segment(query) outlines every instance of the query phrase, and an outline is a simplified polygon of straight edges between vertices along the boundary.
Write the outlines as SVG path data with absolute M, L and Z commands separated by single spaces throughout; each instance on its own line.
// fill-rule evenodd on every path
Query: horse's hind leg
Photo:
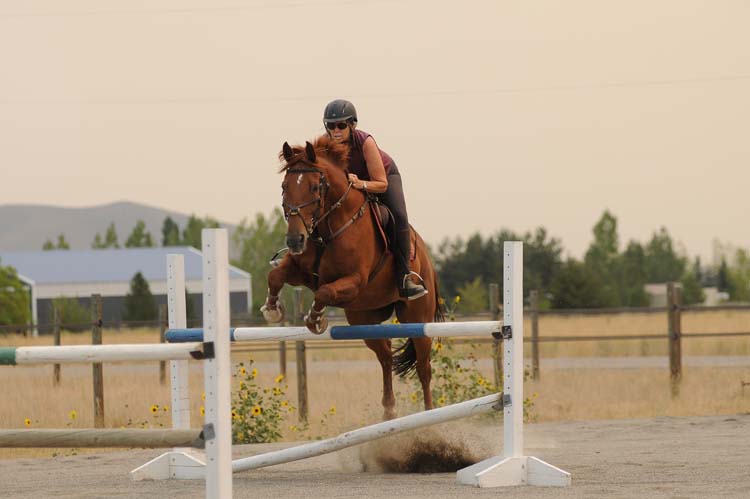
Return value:
M 392 370 L 393 362 L 391 350 L 391 341 L 386 339 L 381 339 L 377 340 L 365 340 L 367 347 L 374 351 L 381 365 L 383 380 L 383 388 L 382 403 L 384 411 L 383 416 L 383 420 L 389 420 L 396 417 L 395 404 L 395 396 L 393 390 L 392 377 Z
M 413 340 L 417 358 L 416 370 L 422 387 L 424 399 L 424 405 L 426 411 L 434 408 L 430 386 L 431 382 L 431 369 L 430 356 L 431 352 L 432 338 L 414 338 Z
M 425 251 L 421 251 L 421 257 L 419 269 L 423 274 L 425 285 L 430 294 L 421 299 L 408 302 L 401 301 L 396 304 L 396 314 L 401 323 L 426 323 L 435 321 L 437 306 L 437 288 L 436 277 Z M 408 348 L 403 351 L 409 354 L 408 362 L 412 365 L 416 364 L 415 368 L 421 384 L 423 392 L 425 410 L 434 408 L 430 385 L 431 381 L 431 352 L 432 338 L 411 338 L 412 348 L 410 352 Z
M 396 417 L 395 404 L 395 396 L 393 390 L 393 377 L 392 373 L 393 361 L 391 349 L 391 341 L 388 339 L 378 339 L 376 340 L 365 340 L 366 346 L 372 350 L 376 355 L 381 365 L 383 381 L 383 388 L 382 403 L 384 411 L 383 416 L 384 420 L 392 419 Z M 388 306 L 378 310 L 368 311 L 358 311 L 356 312 L 345 310 L 348 322 L 353 325 L 373 324 L 377 324 L 387 319 L 392 314 L 393 306 Z

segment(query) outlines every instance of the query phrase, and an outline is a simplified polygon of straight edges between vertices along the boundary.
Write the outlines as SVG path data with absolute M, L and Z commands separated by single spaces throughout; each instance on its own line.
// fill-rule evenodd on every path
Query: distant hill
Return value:
M 0 205 L 0 250 L 7 251 L 40 250 L 47 238 L 55 242 L 59 233 L 64 234 L 72 249 L 89 249 L 97 233 L 104 235 L 109 224 L 114 222 L 119 242 L 122 246 L 138 220 L 143 220 L 155 243 L 161 245 L 162 236 L 161 230 L 165 217 L 170 216 L 183 230 L 190 215 L 183 214 L 132 202 L 118 202 L 110 204 L 81 208 L 74 208 L 38 205 Z M 222 222 L 223 226 L 233 231 L 235 227 Z M 204 214 L 195 214 L 202 218 Z

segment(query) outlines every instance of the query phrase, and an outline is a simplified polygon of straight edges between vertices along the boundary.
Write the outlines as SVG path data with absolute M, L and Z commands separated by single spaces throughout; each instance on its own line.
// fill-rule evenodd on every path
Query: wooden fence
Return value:
M 668 344 L 670 383 L 672 396 L 679 396 L 682 373 L 682 340 L 693 338 L 743 337 L 750 336 L 750 332 L 699 332 L 687 333 L 682 331 L 682 312 L 750 311 L 749 305 L 697 306 L 681 306 L 681 288 L 674 283 L 667 283 L 667 307 L 551 310 L 540 310 L 538 291 L 532 290 L 529 296 L 529 305 L 525 312 L 530 320 L 530 335 L 523 340 L 531 344 L 530 371 L 532 379 L 540 380 L 540 344 L 559 342 L 600 342 L 624 340 L 666 340 Z M 539 316 L 594 316 L 606 314 L 666 314 L 667 330 L 662 333 L 648 334 L 584 335 L 540 335 Z M 60 330 L 68 328 L 91 327 L 93 344 L 102 344 L 102 329 L 106 327 L 151 327 L 159 329 L 162 343 L 167 325 L 167 314 L 164 306 L 159 308 L 159 319 L 150 321 L 112 322 L 105 323 L 102 319 L 102 301 L 100 295 L 92 295 L 91 322 L 80 324 L 62 324 L 58 310 L 53 311 L 54 322 L 45 326 L 53 331 L 54 345 L 60 345 Z M 356 348 L 365 348 L 361 340 L 317 341 L 309 345 L 302 341 L 296 341 L 294 346 L 297 368 L 298 404 L 300 421 L 307 421 L 308 415 L 307 350 L 326 350 Z M 277 352 L 279 360 L 279 373 L 286 375 L 288 346 L 285 341 L 243 344 L 232 344 L 233 352 Z M 92 368 L 94 419 L 96 429 L 104 427 L 104 388 L 101 364 L 94 364 Z M 456 343 L 491 344 L 495 382 L 498 387 L 502 376 L 502 355 L 501 342 L 492 338 L 454 339 Z M 499 320 L 502 313 L 499 297 L 499 285 L 492 283 L 489 287 L 489 301 L 490 311 L 471 315 L 472 320 Z M 302 325 L 304 310 L 301 288 L 296 288 L 294 294 L 294 304 L 290 319 L 290 325 Z M 0 326 L 0 333 L 24 331 L 29 332 L 41 325 L 25 325 Z M 262 320 L 245 317 L 236 317 L 232 319 L 233 326 L 249 326 L 262 324 Z M 160 361 L 159 381 L 163 386 L 167 381 L 166 362 Z M 55 364 L 53 370 L 53 385 L 59 385 L 61 378 L 60 364 Z

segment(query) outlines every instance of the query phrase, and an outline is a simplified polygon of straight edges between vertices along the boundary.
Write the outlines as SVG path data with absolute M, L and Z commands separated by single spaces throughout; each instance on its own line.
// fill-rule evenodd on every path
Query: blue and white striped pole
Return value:
M 229 328 L 230 341 L 239 342 L 286 340 L 304 341 L 327 340 L 383 339 L 432 337 L 446 337 L 489 336 L 495 333 L 500 333 L 502 324 L 498 321 L 474 321 L 469 322 L 389 324 L 346 326 L 333 326 L 325 333 L 318 335 L 313 334 L 305 327 L 255 327 Z M 204 331 L 200 328 L 171 329 L 166 332 L 166 340 L 171 343 L 191 342 L 202 341 Z

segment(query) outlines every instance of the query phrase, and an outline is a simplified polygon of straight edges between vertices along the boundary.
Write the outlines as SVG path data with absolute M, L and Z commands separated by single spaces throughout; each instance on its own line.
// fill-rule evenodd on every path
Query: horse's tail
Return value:
M 393 372 L 402 378 L 412 375 L 416 372 L 416 362 L 417 364 L 416 350 L 412 339 L 410 338 L 393 351 Z M 440 296 L 437 276 L 433 269 L 433 275 L 435 284 L 434 297 L 436 307 L 433 322 L 445 322 L 445 308 L 444 303 Z

